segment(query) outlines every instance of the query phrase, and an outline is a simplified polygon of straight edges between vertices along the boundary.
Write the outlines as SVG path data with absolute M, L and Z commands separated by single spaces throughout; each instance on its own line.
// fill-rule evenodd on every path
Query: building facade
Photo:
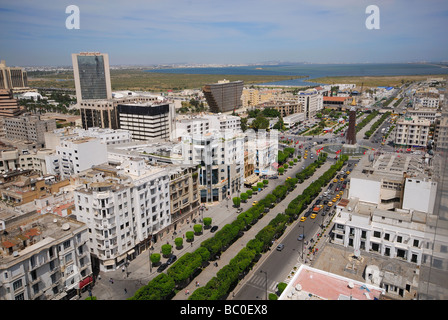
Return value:
M 426 147 L 428 141 L 429 135 L 429 131 L 431 123 L 430 120 L 422 119 L 415 117 L 407 117 L 397 121 L 396 126 L 395 144 L 398 145 L 410 147 Z
M 117 110 L 119 118 L 119 127 L 124 130 L 128 130 L 131 133 L 134 140 L 163 139 L 168 140 L 172 137 L 172 133 L 175 128 L 175 109 L 174 104 L 172 104 L 167 101 L 159 101 L 157 102 L 151 102 L 136 104 L 120 104 L 117 106 Z
M 56 121 L 53 119 L 45 120 L 41 120 L 39 116 L 24 115 L 12 118 L 4 118 L 4 126 L 6 134 L 6 139 L 13 140 L 29 141 L 38 143 L 44 148 L 45 140 L 45 132 L 50 132 L 56 129 Z
M 78 103 L 84 100 L 109 99 L 112 99 L 112 93 L 111 86 L 108 54 L 96 52 L 82 52 L 78 54 L 72 54 L 72 59 L 76 92 L 77 99 Z
M 203 87 L 203 92 L 211 112 L 215 113 L 231 111 L 242 107 L 242 102 L 241 98 L 244 84 L 243 81 L 237 81 L 231 82 L 227 80 L 224 80 L 214 84 L 208 84 Z
M 304 91 L 300 91 L 298 94 L 298 102 L 302 104 L 306 119 L 309 119 L 313 117 L 317 114 L 317 112 L 323 108 L 323 96 L 315 89 L 309 89 Z
M 102 271 L 111 271 L 122 265 L 150 247 L 152 242 L 156 242 L 171 224 L 170 203 L 170 179 L 165 169 L 147 166 L 142 158 L 134 158 L 123 162 L 119 169 L 112 167 L 95 167 L 96 171 L 102 173 L 89 180 L 84 179 L 85 184 L 74 191 L 75 209 L 77 219 L 87 224 L 89 228 L 90 247 L 93 264 Z
M 69 218 L 64 218 L 54 214 L 42 214 L 33 213 L 20 216 L 15 212 L 8 216 L 2 215 L 3 224 L 7 227 L 3 232 L 0 248 L 0 300 L 64 300 L 76 298 L 81 290 L 85 290 L 87 285 L 93 281 L 91 263 L 88 244 L 88 230 L 85 224 Z

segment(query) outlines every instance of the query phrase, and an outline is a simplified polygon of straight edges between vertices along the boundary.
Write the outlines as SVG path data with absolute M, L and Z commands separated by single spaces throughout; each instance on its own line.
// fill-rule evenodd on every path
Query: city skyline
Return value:
M 314 3 L 299 1 L 225 1 L 181 1 L 159 2 L 133 1 L 125 4 L 117 1 L 108 1 L 107 6 L 100 2 L 73 1 L 69 2 L 43 1 L 38 3 L 31 1 L 4 3 L 0 6 L 2 52 L 1 59 L 6 60 L 9 66 L 54 66 L 71 65 L 71 54 L 75 52 L 104 52 L 110 54 L 110 65 L 144 65 L 177 63 L 204 64 L 246 64 L 267 61 L 282 61 L 318 63 L 370 63 L 436 61 L 448 61 L 448 44 L 442 41 L 448 15 L 448 3 L 442 0 L 420 1 L 362 1 L 346 0 L 337 2 L 325 0 Z M 78 6 L 80 14 L 80 29 L 66 29 L 66 21 L 70 14 L 65 11 L 69 5 Z M 376 5 L 379 9 L 379 29 L 368 29 L 365 24 L 369 16 L 365 9 L 370 5 Z

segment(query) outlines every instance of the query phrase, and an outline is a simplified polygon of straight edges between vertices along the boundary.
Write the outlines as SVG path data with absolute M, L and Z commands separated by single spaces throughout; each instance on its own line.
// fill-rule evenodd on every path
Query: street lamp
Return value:
M 301 256 L 303 262 L 303 256 L 304 246 L 305 232 L 304 225 L 299 225 L 299 227 L 303 229 L 302 234 L 303 234 L 302 245 L 302 249 Z
M 260 270 L 260 273 L 264 273 L 265 275 L 265 284 L 266 296 L 266 300 L 268 300 L 268 292 L 267 285 L 268 281 L 267 272 Z

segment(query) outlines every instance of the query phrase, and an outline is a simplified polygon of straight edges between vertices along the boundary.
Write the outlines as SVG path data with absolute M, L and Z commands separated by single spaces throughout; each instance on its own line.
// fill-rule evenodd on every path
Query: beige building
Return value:
M 45 142 L 45 132 L 50 132 L 56 129 L 56 121 L 53 119 L 45 120 L 41 120 L 39 116 L 25 115 L 19 116 L 21 117 L 7 118 L 4 119 L 4 126 L 6 134 L 6 139 L 13 140 L 17 140 L 35 142 L 39 144 L 43 147 Z
M 0 89 L 13 89 L 14 93 L 21 92 L 24 90 L 28 89 L 27 77 L 27 73 L 22 68 L 18 67 L 7 67 L 5 61 L 6 60 L 1 60 L 0 65 Z
M 415 117 L 407 117 L 403 119 L 397 121 L 396 126 L 395 144 L 398 145 L 410 147 L 424 147 L 428 144 L 429 130 L 431 124 L 431 120 L 422 119 Z

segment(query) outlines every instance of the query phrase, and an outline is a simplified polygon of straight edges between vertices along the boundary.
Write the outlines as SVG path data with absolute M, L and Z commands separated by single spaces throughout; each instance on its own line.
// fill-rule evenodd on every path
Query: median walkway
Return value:
M 197 288 L 204 285 L 216 275 L 220 268 L 228 264 L 233 257 L 242 249 L 246 246 L 247 242 L 255 237 L 257 233 L 267 225 L 279 212 L 284 212 L 290 202 L 307 188 L 312 181 L 321 176 L 324 172 L 328 170 L 332 164 L 331 161 L 326 161 L 321 167 L 317 169 L 313 176 L 308 179 L 302 184 L 298 184 L 296 188 L 285 197 L 285 199 L 278 204 L 272 209 L 261 219 L 247 231 L 224 252 L 222 254 L 217 262 L 217 266 L 213 263 L 211 263 L 205 268 L 202 271 L 190 284 L 176 295 L 172 300 L 184 300 L 188 299 L 189 295 L 194 292 Z M 267 195 L 267 193 L 263 193 L 263 197 Z

